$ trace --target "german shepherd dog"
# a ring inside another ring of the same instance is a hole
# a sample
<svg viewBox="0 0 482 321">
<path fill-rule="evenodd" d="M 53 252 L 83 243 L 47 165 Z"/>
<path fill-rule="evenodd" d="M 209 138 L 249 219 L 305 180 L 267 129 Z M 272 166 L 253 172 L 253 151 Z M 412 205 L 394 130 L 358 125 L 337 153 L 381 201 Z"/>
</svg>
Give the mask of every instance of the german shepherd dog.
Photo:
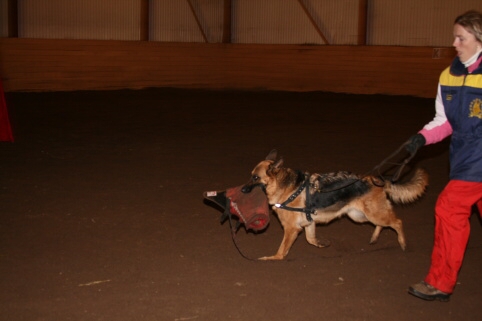
<svg viewBox="0 0 482 321">
<path fill-rule="evenodd" d="M 369 222 L 376 226 L 370 240 L 370 245 L 376 242 L 383 227 L 390 227 L 398 233 L 398 241 L 403 251 L 407 248 L 401 220 L 395 214 L 392 204 L 408 204 L 413 202 L 423 195 L 428 184 L 428 175 L 423 169 L 417 169 L 413 177 L 408 182 L 401 184 L 386 182 L 379 184 L 377 178 L 373 176 L 362 176 L 343 171 L 324 174 L 309 174 L 283 167 L 283 159 L 277 159 L 277 150 L 272 150 L 265 159 L 256 165 L 251 174 L 251 178 L 241 191 L 248 194 L 254 186 L 260 185 L 264 190 L 267 196 L 269 204 L 277 215 L 284 230 L 284 236 L 276 255 L 258 258 L 262 260 L 281 260 L 285 258 L 299 233 L 304 229 L 307 242 L 320 248 L 329 246 L 329 242 L 318 240 L 315 234 L 316 223 L 327 223 L 346 214 L 352 221 L 360 223 Z"/>
</svg>

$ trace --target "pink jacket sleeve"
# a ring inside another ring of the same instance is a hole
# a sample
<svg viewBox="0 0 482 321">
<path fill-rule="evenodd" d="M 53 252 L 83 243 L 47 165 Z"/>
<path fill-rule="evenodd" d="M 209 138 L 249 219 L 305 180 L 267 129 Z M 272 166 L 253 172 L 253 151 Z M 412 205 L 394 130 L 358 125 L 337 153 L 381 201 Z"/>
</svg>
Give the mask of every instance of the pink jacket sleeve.
<svg viewBox="0 0 482 321">
<path fill-rule="evenodd" d="M 421 134 L 425 137 L 426 141 L 426 145 L 436 143 L 441 141 L 452 134 L 452 128 L 446 117 L 441 95 L 440 85 L 439 83 L 435 105 L 436 109 L 436 113 L 434 119 L 425 125 L 419 132 Z"/>
</svg>

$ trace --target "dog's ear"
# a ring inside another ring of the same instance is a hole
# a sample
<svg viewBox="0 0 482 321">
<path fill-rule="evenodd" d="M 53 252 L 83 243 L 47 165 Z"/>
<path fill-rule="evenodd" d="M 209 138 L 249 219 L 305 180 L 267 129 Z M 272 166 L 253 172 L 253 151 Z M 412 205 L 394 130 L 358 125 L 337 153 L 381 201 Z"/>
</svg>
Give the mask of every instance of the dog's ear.
<svg viewBox="0 0 482 321">
<path fill-rule="evenodd" d="M 270 153 L 266 156 L 266 160 L 268 160 L 275 161 L 277 157 L 277 150 L 275 149 L 271 150 Z"/>
<path fill-rule="evenodd" d="M 266 172 L 266 173 L 269 177 L 273 177 L 276 176 L 276 175 L 279 170 L 279 169 L 283 163 L 283 159 L 281 157 L 280 159 L 276 161 L 270 165 L 269 166 Z"/>
<path fill-rule="evenodd" d="M 271 165 L 272 170 L 273 169 L 276 169 L 282 166 L 283 162 L 284 162 L 283 158 L 280 158 L 280 159 L 276 161 L 276 162 Z"/>
</svg>

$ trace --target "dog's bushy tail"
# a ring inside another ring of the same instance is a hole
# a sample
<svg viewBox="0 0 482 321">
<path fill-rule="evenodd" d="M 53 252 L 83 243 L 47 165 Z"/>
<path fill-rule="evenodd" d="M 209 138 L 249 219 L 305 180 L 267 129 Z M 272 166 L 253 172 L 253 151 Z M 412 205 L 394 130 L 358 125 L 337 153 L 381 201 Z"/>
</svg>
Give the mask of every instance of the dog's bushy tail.
<svg viewBox="0 0 482 321">
<path fill-rule="evenodd" d="M 404 183 L 399 184 L 395 183 L 386 183 L 384 187 L 385 192 L 389 195 L 390 199 L 395 203 L 400 204 L 408 204 L 413 202 L 419 198 L 423 195 L 428 185 L 428 175 L 425 170 L 421 169 L 417 169 L 415 173 L 409 181 Z"/>
</svg>

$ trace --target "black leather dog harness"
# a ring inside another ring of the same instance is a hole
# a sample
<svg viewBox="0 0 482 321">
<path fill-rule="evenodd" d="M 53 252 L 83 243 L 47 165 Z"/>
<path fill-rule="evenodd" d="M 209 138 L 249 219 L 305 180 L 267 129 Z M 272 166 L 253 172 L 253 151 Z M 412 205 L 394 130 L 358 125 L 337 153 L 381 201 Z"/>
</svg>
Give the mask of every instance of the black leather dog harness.
<svg viewBox="0 0 482 321">
<path fill-rule="evenodd" d="M 315 208 L 311 207 L 307 207 L 306 204 L 311 204 L 310 199 L 310 195 L 309 188 L 310 184 L 309 179 L 309 174 L 305 172 L 305 180 L 291 196 L 284 202 L 280 204 L 274 204 L 275 207 L 291 211 L 301 212 L 305 213 L 306 217 L 309 222 L 313 221 L 312 215 L 315 213 Z M 287 206 L 290 203 L 296 199 L 300 195 L 303 190 L 306 190 L 306 194 L 305 207 L 303 208 L 298 208 Z"/>
</svg>

